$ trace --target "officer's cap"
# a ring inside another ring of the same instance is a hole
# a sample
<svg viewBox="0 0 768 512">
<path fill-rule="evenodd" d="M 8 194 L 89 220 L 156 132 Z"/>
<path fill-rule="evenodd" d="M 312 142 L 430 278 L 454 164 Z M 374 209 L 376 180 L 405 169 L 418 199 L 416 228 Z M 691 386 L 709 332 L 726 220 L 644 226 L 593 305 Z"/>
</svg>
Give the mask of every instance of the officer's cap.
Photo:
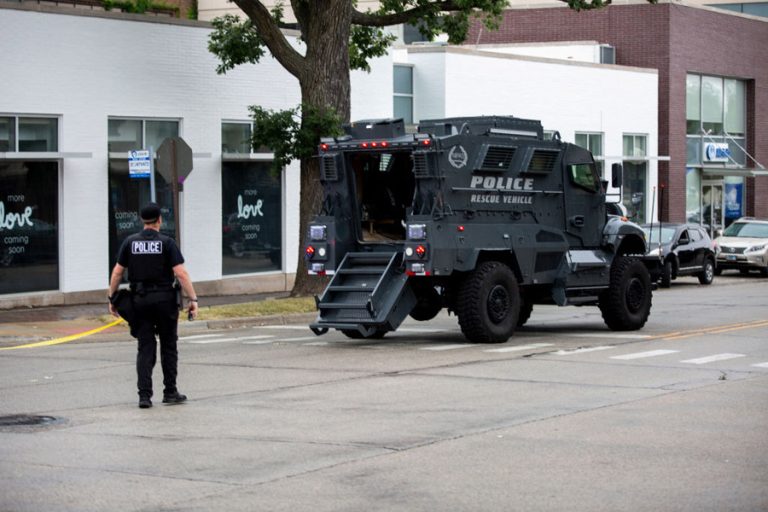
<svg viewBox="0 0 768 512">
<path fill-rule="evenodd" d="M 161 214 L 161 210 L 160 206 L 156 203 L 150 202 L 141 209 L 140 214 L 142 220 L 146 223 L 150 223 L 155 222 L 159 218 Z"/>
</svg>

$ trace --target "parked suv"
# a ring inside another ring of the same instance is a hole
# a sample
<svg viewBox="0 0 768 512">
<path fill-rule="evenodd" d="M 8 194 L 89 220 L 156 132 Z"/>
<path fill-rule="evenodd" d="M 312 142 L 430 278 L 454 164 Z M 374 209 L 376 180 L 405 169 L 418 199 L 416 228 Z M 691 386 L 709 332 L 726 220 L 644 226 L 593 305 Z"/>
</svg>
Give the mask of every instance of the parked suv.
<svg viewBox="0 0 768 512">
<path fill-rule="evenodd" d="M 742 217 L 730 225 L 715 241 L 717 252 L 717 273 L 727 269 L 738 269 L 741 273 L 745 274 L 752 270 L 759 270 L 763 276 L 768 276 L 768 220 L 755 219 L 750 217 Z"/>
<path fill-rule="evenodd" d="M 695 224 L 682 224 L 665 223 L 661 224 L 647 224 L 642 226 L 648 235 L 650 255 L 659 256 L 663 259 L 663 266 L 659 281 L 659 287 L 669 287 L 672 280 L 684 275 L 690 275 L 697 276 L 701 284 L 708 285 L 712 283 L 715 273 L 715 255 L 714 244 L 704 228 Z"/>
</svg>

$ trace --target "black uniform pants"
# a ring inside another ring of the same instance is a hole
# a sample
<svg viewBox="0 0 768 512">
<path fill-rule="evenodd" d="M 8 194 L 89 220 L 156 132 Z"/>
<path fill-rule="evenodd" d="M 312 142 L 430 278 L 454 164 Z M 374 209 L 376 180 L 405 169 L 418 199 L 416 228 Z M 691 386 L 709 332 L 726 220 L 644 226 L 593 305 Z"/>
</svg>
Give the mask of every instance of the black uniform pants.
<svg viewBox="0 0 768 512">
<path fill-rule="evenodd" d="M 161 363 L 164 380 L 164 394 L 171 394 L 177 392 L 176 383 L 178 359 L 177 342 L 177 329 L 179 313 L 174 290 L 147 292 L 144 296 L 134 295 L 135 320 L 131 328 L 132 333 L 138 340 L 138 351 L 136 364 L 138 379 L 138 390 L 139 396 L 151 397 L 153 393 L 152 374 L 156 362 L 157 344 L 156 333 L 160 340 Z"/>
</svg>

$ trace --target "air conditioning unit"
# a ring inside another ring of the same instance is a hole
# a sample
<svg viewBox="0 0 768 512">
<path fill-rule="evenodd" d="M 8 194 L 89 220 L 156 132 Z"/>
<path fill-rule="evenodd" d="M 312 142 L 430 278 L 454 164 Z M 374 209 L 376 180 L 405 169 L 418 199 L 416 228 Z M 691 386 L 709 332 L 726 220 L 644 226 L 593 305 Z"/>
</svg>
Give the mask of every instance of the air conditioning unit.
<svg viewBox="0 0 768 512">
<path fill-rule="evenodd" d="M 600 64 L 616 64 L 616 52 L 614 47 L 610 45 L 604 44 L 600 46 Z"/>
</svg>

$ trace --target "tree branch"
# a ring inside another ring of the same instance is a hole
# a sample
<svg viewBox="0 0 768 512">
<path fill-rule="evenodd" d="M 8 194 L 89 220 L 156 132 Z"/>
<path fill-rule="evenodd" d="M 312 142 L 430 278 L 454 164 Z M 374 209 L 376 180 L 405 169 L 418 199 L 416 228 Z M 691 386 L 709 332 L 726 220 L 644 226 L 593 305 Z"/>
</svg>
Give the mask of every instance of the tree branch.
<svg viewBox="0 0 768 512">
<path fill-rule="evenodd" d="M 352 16 L 352 23 L 357 25 L 381 27 L 405 23 L 418 19 L 425 14 L 434 11 L 456 11 L 462 9 L 458 5 L 451 0 L 436 2 L 425 4 L 400 12 L 385 14 L 363 13 L 353 9 Z"/>
<path fill-rule="evenodd" d="M 250 19 L 272 55 L 289 73 L 298 78 L 303 74 L 306 65 L 304 57 L 291 46 L 281 31 L 268 9 L 258 0 L 232 0 Z"/>
</svg>

